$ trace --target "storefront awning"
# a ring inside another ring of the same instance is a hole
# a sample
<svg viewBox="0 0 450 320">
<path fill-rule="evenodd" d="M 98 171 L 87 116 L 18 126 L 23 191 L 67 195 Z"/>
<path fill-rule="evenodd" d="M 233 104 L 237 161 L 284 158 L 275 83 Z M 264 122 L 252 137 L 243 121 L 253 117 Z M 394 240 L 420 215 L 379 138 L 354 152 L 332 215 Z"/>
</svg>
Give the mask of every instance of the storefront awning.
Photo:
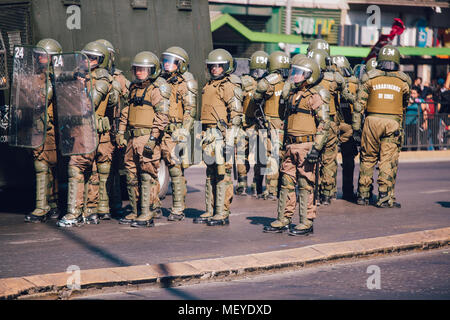
<svg viewBox="0 0 450 320">
<path fill-rule="evenodd" d="M 251 30 L 237 20 L 231 16 L 227 14 L 220 14 L 212 18 L 211 25 L 211 31 L 213 32 L 217 30 L 224 25 L 228 25 L 240 34 L 251 42 L 270 43 L 280 43 L 280 42 L 292 44 L 297 44 L 302 43 L 302 37 L 297 35 L 276 34 L 260 32 L 256 32 Z"/>
</svg>

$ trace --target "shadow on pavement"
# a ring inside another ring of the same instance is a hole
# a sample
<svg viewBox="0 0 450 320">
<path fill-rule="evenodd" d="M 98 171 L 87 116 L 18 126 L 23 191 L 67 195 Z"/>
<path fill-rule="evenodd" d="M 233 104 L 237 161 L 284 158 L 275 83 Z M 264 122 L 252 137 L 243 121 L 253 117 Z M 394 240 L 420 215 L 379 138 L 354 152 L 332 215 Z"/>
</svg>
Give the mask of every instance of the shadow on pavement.
<svg viewBox="0 0 450 320">
<path fill-rule="evenodd" d="M 56 230 L 60 234 L 78 244 L 82 246 L 88 250 L 92 253 L 100 257 L 113 263 L 118 267 L 132 266 L 132 264 L 109 252 L 103 248 L 96 246 L 73 232 L 73 230 L 67 229 L 63 229 L 59 227 L 55 224 L 51 223 L 52 224 L 46 224 L 44 225 Z M 79 227 L 71 227 L 76 229 Z"/>
<path fill-rule="evenodd" d="M 254 216 L 252 217 L 248 217 L 245 219 L 252 221 L 249 223 L 256 225 L 260 225 L 264 226 L 271 225 L 269 224 L 277 219 L 273 218 L 261 217 Z"/>
<path fill-rule="evenodd" d="M 437 201 L 439 202 L 436 202 L 442 206 L 442 207 L 446 208 L 450 208 L 450 202 Z"/>
</svg>

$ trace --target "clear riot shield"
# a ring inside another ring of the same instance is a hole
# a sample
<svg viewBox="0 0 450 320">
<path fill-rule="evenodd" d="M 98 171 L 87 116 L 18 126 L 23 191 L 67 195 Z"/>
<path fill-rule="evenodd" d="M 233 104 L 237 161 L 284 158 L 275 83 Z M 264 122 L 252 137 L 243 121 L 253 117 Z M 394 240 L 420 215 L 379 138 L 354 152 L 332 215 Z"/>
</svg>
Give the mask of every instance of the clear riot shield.
<svg viewBox="0 0 450 320">
<path fill-rule="evenodd" d="M 65 53 L 53 56 L 53 62 L 55 81 L 56 115 L 59 134 L 59 147 L 62 155 L 66 156 L 87 154 L 96 150 L 98 143 L 98 137 L 95 122 L 95 111 L 91 96 L 90 97 L 91 88 L 89 59 L 82 53 L 74 52 L 76 53 Z"/>
<path fill-rule="evenodd" d="M 50 56 L 44 48 L 28 46 L 14 46 L 13 79 L 10 96 L 9 139 L 9 144 L 14 147 L 31 148 L 38 148 L 44 144 L 47 124 L 47 112 L 49 76 L 49 68 Z"/>
</svg>

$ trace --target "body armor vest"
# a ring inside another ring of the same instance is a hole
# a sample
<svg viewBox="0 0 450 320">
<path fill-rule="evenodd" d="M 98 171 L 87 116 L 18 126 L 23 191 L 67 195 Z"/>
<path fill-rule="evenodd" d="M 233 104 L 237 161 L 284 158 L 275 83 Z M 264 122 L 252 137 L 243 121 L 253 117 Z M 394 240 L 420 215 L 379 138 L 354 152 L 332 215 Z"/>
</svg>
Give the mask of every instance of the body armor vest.
<svg viewBox="0 0 450 320">
<path fill-rule="evenodd" d="M 205 85 L 204 89 L 203 87 L 202 99 L 201 122 L 204 124 L 216 124 L 220 121 L 225 121 L 228 125 L 227 112 L 227 107 L 220 94 L 221 88 L 220 90 L 221 85 L 227 81 L 226 79 L 211 81 Z"/>
<path fill-rule="evenodd" d="M 128 125 L 133 128 L 152 128 L 155 116 L 155 112 L 154 107 L 151 102 L 151 93 L 155 88 L 153 84 L 151 84 L 143 88 L 134 87 L 130 94 L 130 102 L 128 118 Z"/>
<path fill-rule="evenodd" d="M 402 88 L 404 85 L 404 81 L 396 77 L 384 76 L 381 76 L 370 79 L 370 90 L 367 105 L 367 113 L 379 113 L 386 114 L 403 115 L 403 95 Z"/>
<path fill-rule="evenodd" d="M 284 81 L 282 81 L 274 85 L 274 92 L 272 96 L 268 99 L 267 99 L 265 103 L 265 107 L 264 111 L 266 116 L 273 118 L 280 118 L 279 112 L 280 102 L 282 92 L 284 85 Z"/>
<path fill-rule="evenodd" d="M 292 110 L 289 114 L 287 131 L 289 135 L 296 136 L 315 135 L 317 131 L 317 128 L 315 123 L 314 112 L 309 106 L 309 98 L 314 94 L 309 90 L 304 91 L 300 91 L 294 94 L 291 98 L 290 105 L 292 106 Z"/>
</svg>

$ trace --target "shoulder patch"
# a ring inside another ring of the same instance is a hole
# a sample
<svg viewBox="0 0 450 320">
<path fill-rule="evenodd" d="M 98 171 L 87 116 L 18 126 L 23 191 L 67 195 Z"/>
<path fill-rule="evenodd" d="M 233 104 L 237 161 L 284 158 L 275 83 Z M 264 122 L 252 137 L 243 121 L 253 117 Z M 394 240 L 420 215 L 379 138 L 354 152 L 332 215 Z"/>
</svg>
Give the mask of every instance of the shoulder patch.
<svg viewBox="0 0 450 320">
<path fill-rule="evenodd" d="M 231 81 L 234 84 L 239 84 L 239 85 L 241 84 L 241 80 L 240 77 L 237 76 L 233 74 L 229 76 L 230 83 Z"/>
<path fill-rule="evenodd" d="M 282 76 L 276 73 L 272 73 L 270 74 L 263 79 L 266 79 L 269 84 L 274 85 L 282 81 Z"/>
</svg>

